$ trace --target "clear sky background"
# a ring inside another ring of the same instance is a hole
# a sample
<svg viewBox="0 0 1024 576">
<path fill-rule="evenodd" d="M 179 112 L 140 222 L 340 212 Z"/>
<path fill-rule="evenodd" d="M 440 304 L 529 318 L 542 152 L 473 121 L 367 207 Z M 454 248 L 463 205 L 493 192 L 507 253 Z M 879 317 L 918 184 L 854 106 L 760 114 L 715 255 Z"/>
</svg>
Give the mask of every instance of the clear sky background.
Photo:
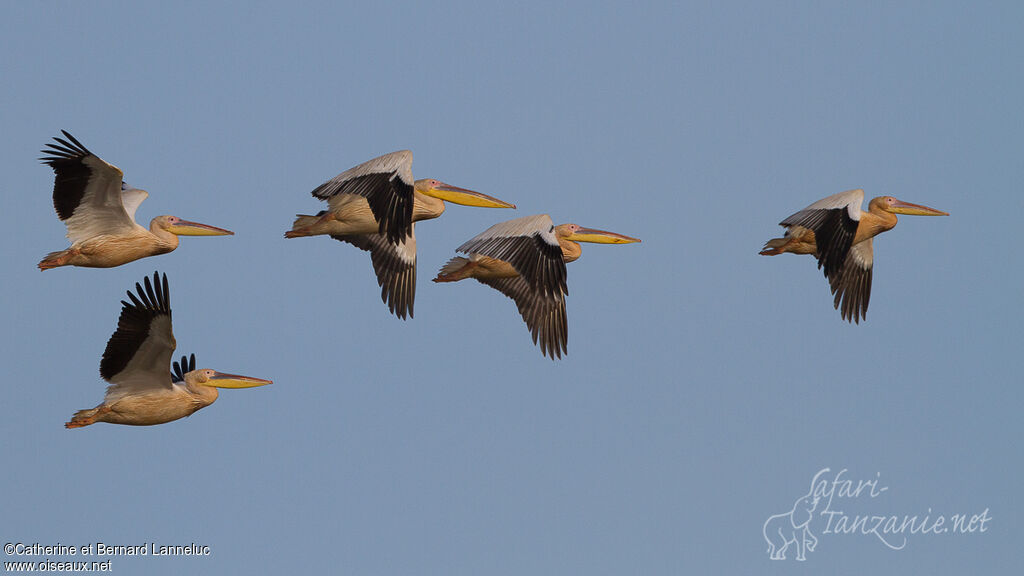
<svg viewBox="0 0 1024 576">
<path fill-rule="evenodd" d="M 0 538 L 4 543 L 208 545 L 212 555 L 200 558 L 113 558 L 116 573 L 576 574 L 785 573 L 1004 573 L 1020 567 L 1023 268 L 1020 243 L 1024 162 L 1024 10 L 1016 2 L 521 3 L 176 4 L 7 2 L 0 19 L 3 210 L 2 252 L 3 472 L 0 476 Z M 517 211 L 452 206 L 441 218 L 418 226 L 419 278 L 415 320 L 397 321 L 382 304 L 367 254 L 327 238 L 283 239 L 295 215 L 322 209 L 309 191 L 352 165 L 403 147 L 415 151 L 414 175 L 437 178 L 517 203 Z M 154 427 L 95 426 L 69 431 L 61 426 L 75 410 L 95 406 L 105 391 L 97 366 L 126 290 L 156 269 L 169 274 L 178 353 L 196 352 L 200 366 L 274 379 L 272 387 L 223 391 L 217 403 L 184 420 Z M 37 152 L 63 128 L 124 173 L 126 181 L 151 193 L 136 215 L 141 223 L 167 213 L 234 230 L 233 238 L 184 238 L 178 251 L 111 269 L 35 269 L 43 255 L 68 246 L 50 199 L 54 177 Z M 569 354 L 557 363 L 541 356 L 511 301 L 477 282 L 441 285 L 428 282 L 459 244 L 498 221 L 536 213 L 642 238 L 642 245 L 588 246 L 569 270 Z M 907 217 L 876 241 L 874 285 L 866 322 L 849 326 L 833 308 L 827 284 L 810 256 L 758 256 L 782 218 L 824 196 L 857 187 L 948 211 L 949 218 Z M 911 534 L 900 551 L 869 534 L 826 534 L 823 514 L 810 527 L 820 542 L 804 563 L 769 560 L 762 528 L 769 516 L 787 512 L 822 468 L 889 488 L 878 497 L 834 498 L 830 509 L 850 515 L 937 516 L 990 511 L 984 534 Z"/>
</svg>

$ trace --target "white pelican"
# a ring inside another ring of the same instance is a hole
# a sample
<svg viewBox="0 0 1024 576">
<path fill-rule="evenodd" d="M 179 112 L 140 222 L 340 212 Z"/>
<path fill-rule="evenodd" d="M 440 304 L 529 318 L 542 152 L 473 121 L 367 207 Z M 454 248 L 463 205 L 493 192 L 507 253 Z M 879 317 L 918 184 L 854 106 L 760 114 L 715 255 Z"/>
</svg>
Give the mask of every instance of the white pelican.
<svg viewBox="0 0 1024 576">
<path fill-rule="evenodd" d="M 542 353 L 554 360 L 567 351 L 567 321 L 565 307 L 567 291 L 565 264 L 576 260 L 581 254 L 580 242 L 615 244 L 641 242 L 637 239 L 608 231 L 585 228 L 575 224 L 554 225 L 550 217 L 545 214 L 516 219 L 497 224 L 461 245 L 456 251 L 468 254 L 469 258 L 455 257 L 441 268 L 434 282 L 452 282 L 471 277 L 496 289 L 515 301 L 520 313 L 530 330 L 535 344 L 539 343 Z"/>
<path fill-rule="evenodd" d="M 382 297 L 392 313 L 402 319 L 413 316 L 416 274 L 416 244 L 414 222 L 436 218 L 445 211 L 445 201 L 463 205 L 496 208 L 516 208 L 514 205 L 481 193 L 453 186 L 434 179 L 412 180 L 412 151 L 402 150 L 375 158 L 342 173 L 313 190 L 312 196 L 328 202 L 328 209 L 315 215 L 297 215 L 292 229 L 284 234 L 286 238 L 319 235 L 327 235 L 370 252 Z"/>
<path fill-rule="evenodd" d="M 798 254 L 814 254 L 818 260 L 818 266 L 829 281 L 835 308 L 840 309 L 843 320 L 859 323 L 860 319 L 865 318 L 870 296 L 873 262 L 873 237 L 894 227 L 897 223 L 896 214 L 931 216 L 948 215 L 948 213 L 924 206 L 904 202 L 888 195 L 871 199 L 867 213 L 861 210 L 864 194 L 860 188 L 839 193 L 820 200 L 783 220 L 780 225 L 786 228 L 785 237 L 768 240 L 760 254 L 775 255 L 787 252 Z"/>
<path fill-rule="evenodd" d="M 174 374 L 170 370 L 171 358 L 176 346 L 172 326 L 167 279 L 154 272 L 153 283 L 145 277 L 145 288 L 136 282 L 137 296 L 128 290 L 129 302 L 123 301 L 117 329 L 108 341 L 99 368 L 103 379 L 110 383 L 103 402 L 95 408 L 80 410 L 65 424 L 65 428 L 77 428 L 100 422 L 131 425 L 156 425 L 186 417 L 211 404 L 218 398 L 217 388 L 249 388 L 273 383 L 268 380 L 224 373 L 209 369 L 196 370 L 194 354 L 189 362 L 183 356 L 181 366 L 175 361 Z"/>
<path fill-rule="evenodd" d="M 48 254 L 38 265 L 41 271 L 67 265 L 105 268 L 118 266 L 145 257 L 167 253 L 177 249 L 179 236 L 199 236 L 232 235 L 230 231 L 168 215 L 159 216 L 153 219 L 148 230 L 135 222 L 135 212 L 148 195 L 146 191 L 128 186 L 123 180 L 122 171 L 93 154 L 70 134 L 61 130 L 67 140 L 55 136 L 56 144 L 46 144 L 51 149 L 42 151 L 46 156 L 39 159 L 55 170 L 53 197 L 56 213 L 67 226 L 67 237 L 73 242 L 70 248 Z"/>
</svg>

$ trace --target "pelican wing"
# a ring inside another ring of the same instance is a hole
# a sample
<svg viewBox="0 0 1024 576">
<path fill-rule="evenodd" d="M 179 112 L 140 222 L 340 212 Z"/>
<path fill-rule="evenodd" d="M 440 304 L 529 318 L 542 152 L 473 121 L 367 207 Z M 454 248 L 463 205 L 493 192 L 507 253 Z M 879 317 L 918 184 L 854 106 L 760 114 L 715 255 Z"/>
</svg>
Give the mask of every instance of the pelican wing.
<svg viewBox="0 0 1024 576">
<path fill-rule="evenodd" d="M 780 225 L 787 227 L 800 226 L 813 230 L 816 238 L 818 267 L 824 269 L 825 277 L 832 278 L 839 273 L 844 264 L 853 242 L 860 219 L 863 190 L 857 189 L 836 194 L 818 201 L 782 221 Z"/>
<path fill-rule="evenodd" d="M 149 196 L 146 191 L 129 187 L 122 182 L 121 196 L 123 208 L 131 221 L 135 222 L 135 214 L 140 204 Z"/>
<path fill-rule="evenodd" d="M 554 360 L 567 352 L 567 333 L 568 329 L 564 293 L 556 296 L 545 295 L 535 290 L 521 276 L 510 278 L 476 278 L 482 283 L 492 287 L 514 300 L 523 319 L 531 332 L 534 344 L 539 344 L 543 354 Z"/>
<path fill-rule="evenodd" d="M 177 383 L 184 382 L 185 374 L 196 369 L 195 353 L 194 353 L 189 356 L 191 357 L 182 356 L 180 361 L 174 361 L 172 365 L 172 372 L 171 383 Z"/>
<path fill-rule="evenodd" d="M 390 242 L 397 244 L 412 233 L 412 218 L 414 202 L 414 182 L 411 169 L 412 159 L 411 151 L 403 150 L 381 156 L 347 170 L 313 190 L 313 196 L 325 201 L 338 194 L 352 194 L 365 197 L 379 226 L 379 232 Z"/>
<path fill-rule="evenodd" d="M 122 182 L 123 174 L 120 169 L 107 163 L 92 153 L 66 131 L 61 131 L 67 140 L 55 136 L 56 144 L 51 143 L 41 152 L 48 155 L 39 159 L 55 170 L 53 197 L 55 211 L 67 228 L 67 236 L 73 243 L 104 234 L 124 233 L 133 229 L 136 225 L 133 219 L 135 210 L 145 197 L 145 193 L 140 190 L 141 194 L 130 193 L 128 198 L 131 208 L 127 211 L 122 196 Z"/>
<path fill-rule="evenodd" d="M 545 214 L 525 217 L 504 222 L 495 225 L 461 245 L 456 251 L 467 253 L 476 253 L 509 262 L 538 294 L 546 298 L 555 299 L 567 294 L 566 269 L 561 248 L 554 231 L 554 226 L 549 216 Z"/>
<path fill-rule="evenodd" d="M 837 274 L 829 277 L 831 290 L 834 295 L 834 305 L 836 309 L 841 309 L 841 313 L 844 320 L 859 323 L 859 319 L 865 318 L 870 295 L 873 265 L 873 251 L 872 240 L 870 238 L 855 245 L 850 249 L 843 266 Z"/>
<path fill-rule="evenodd" d="M 159 273 L 154 273 L 153 282 L 145 278 L 145 287 L 136 282 L 137 295 L 127 291 L 130 302 L 123 301 L 117 329 L 108 341 L 100 366 L 100 373 L 103 379 L 111 383 L 107 390 L 107 400 L 112 401 L 127 394 L 171 387 L 170 362 L 176 343 L 173 335 L 168 285 L 166 275 L 161 279 Z"/>
<path fill-rule="evenodd" d="M 344 235 L 331 235 L 337 240 L 351 244 L 370 253 L 372 262 L 381 291 L 382 300 L 387 304 L 391 312 L 402 319 L 413 316 L 416 279 L 416 243 L 413 229 L 408 237 L 398 243 L 393 243 L 380 234 Z"/>
</svg>

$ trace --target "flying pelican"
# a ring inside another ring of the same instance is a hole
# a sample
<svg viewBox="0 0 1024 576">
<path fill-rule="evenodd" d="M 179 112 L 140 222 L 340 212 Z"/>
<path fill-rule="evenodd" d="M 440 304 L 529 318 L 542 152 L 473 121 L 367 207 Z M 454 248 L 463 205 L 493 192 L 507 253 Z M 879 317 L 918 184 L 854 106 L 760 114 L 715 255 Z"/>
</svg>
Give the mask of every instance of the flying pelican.
<svg viewBox="0 0 1024 576">
<path fill-rule="evenodd" d="M 787 252 L 798 254 L 814 254 L 818 260 L 818 266 L 829 281 L 835 308 L 841 309 L 842 319 L 857 323 L 865 317 L 870 295 L 873 263 L 872 237 L 896 227 L 898 214 L 932 216 L 948 215 L 948 213 L 924 206 L 904 202 L 890 196 L 874 197 L 869 203 L 867 213 L 861 210 L 864 194 L 860 188 L 839 193 L 820 200 L 783 220 L 780 225 L 786 228 L 785 237 L 768 240 L 760 255 L 775 255 Z"/>
<path fill-rule="evenodd" d="M 131 425 L 156 425 L 186 417 L 211 404 L 218 398 L 217 388 L 249 388 L 273 383 L 268 380 L 224 373 L 209 369 L 195 369 L 195 355 L 189 360 L 183 357 L 180 365 L 175 361 L 173 373 L 169 369 L 176 343 L 173 335 L 167 278 L 154 272 L 153 283 L 146 276 L 144 288 L 136 282 L 137 296 L 128 290 L 130 302 L 123 301 L 117 329 L 108 342 L 99 367 L 103 379 L 110 383 L 103 402 L 95 408 L 80 410 L 65 424 L 65 428 L 77 428 L 100 422 Z"/>
<path fill-rule="evenodd" d="M 39 159 L 55 171 L 53 198 L 56 213 L 67 226 L 67 237 L 73 242 L 70 248 L 48 254 L 37 266 L 42 270 L 68 265 L 105 268 L 118 266 L 145 257 L 167 253 L 176 249 L 179 242 L 178 236 L 209 236 L 234 234 L 228 230 L 188 221 L 171 215 L 163 215 L 152 219 L 149 231 L 135 222 L 135 212 L 148 195 L 146 191 L 130 187 L 123 180 L 122 171 L 93 154 L 70 134 L 61 130 L 67 140 L 57 137 L 41 153 L 49 155 Z"/>
<path fill-rule="evenodd" d="M 320 235 L 328 235 L 337 240 L 349 243 L 370 253 L 383 300 L 393 314 L 403 319 L 413 316 L 416 273 L 416 244 L 414 222 L 439 217 L 445 210 L 445 201 L 463 205 L 494 208 L 516 208 L 514 205 L 481 193 L 453 186 L 434 179 L 412 180 L 412 151 L 402 150 L 378 157 L 345 171 L 312 191 L 312 196 L 328 202 L 328 209 L 315 215 L 297 215 L 292 230 L 285 233 L 286 238 Z"/>
<path fill-rule="evenodd" d="M 501 292 L 516 302 L 519 311 L 530 330 L 535 344 L 539 343 L 542 353 L 553 360 L 567 352 L 567 321 L 565 307 L 567 291 L 565 264 L 576 260 L 581 254 L 580 242 L 611 244 L 636 243 L 638 239 L 607 231 L 585 228 L 575 224 L 554 225 L 550 217 L 545 214 L 520 218 L 497 224 L 461 245 L 456 251 L 468 254 L 470 258 L 454 257 L 441 268 L 434 282 L 453 282 L 468 278 L 473 278 Z"/>
</svg>

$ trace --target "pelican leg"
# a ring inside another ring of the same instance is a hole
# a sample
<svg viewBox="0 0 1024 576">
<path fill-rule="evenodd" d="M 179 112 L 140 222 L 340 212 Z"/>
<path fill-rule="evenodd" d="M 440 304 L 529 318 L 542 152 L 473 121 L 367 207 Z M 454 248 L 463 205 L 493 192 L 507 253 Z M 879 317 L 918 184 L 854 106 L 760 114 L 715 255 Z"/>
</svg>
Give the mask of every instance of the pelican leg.
<svg viewBox="0 0 1024 576">
<path fill-rule="evenodd" d="M 462 257 L 454 257 L 442 267 L 437 276 L 432 282 L 455 282 L 470 277 L 473 269 L 479 265 L 474 261 Z"/>
<path fill-rule="evenodd" d="M 805 254 L 817 254 L 816 238 L 813 231 L 800 226 L 794 226 L 786 230 L 785 237 L 772 239 L 767 242 L 760 254 L 763 255 L 776 255 L 784 253 Z"/>
<path fill-rule="evenodd" d="M 101 416 L 111 411 L 110 407 L 104 404 L 92 409 L 81 410 L 75 413 L 70 421 L 65 424 L 65 428 L 69 429 L 87 426 L 95 423 L 100 420 Z"/>
<path fill-rule="evenodd" d="M 293 224 L 293 228 L 285 233 L 286 238 L 302 237 L 316 235 L 322 233 L 317 231 L 322 229 L 330 221 L 335 219 L 335 215 L 330 211 L 323 211 L 315 216 L 309 215 L 297 215 Z"/>
<path fill-rule="evenodd" d="M 41 261 L 37 264 L 40 270 L 46 270 L 67 265 L 71 259 L 79 255 L 80 251 L 76 248 L 70 248 L 65 250 L 50 253 Z"/>
<path fill-rule="evenodd" d="M 796 240 L 792 237 L 787 237 L 785 238 L 777 238 L 769 240 L 764 247 L 759 253 L 761 255 L 776 255 L 781 254 L 787 251 L 786 248 Z"/>
</svg>

